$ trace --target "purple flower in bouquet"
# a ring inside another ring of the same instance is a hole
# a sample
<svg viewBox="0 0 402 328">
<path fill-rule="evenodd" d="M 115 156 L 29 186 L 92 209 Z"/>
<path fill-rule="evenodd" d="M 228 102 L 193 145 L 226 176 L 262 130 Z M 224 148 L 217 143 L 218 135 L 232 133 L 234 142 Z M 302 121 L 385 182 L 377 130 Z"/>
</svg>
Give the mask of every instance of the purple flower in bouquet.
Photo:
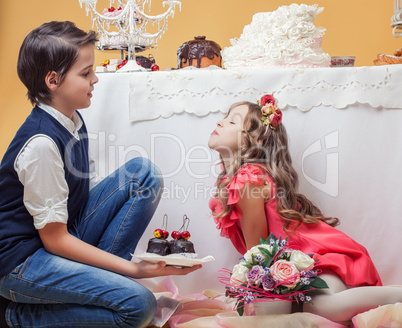
<svg viewBox="0 0 402 328">
<path fill-rule="evenodd" d="M 248 304 L 254 300 L 255 298 L 252 293 L 249 293 L 245 298 L 246 303 Z"/>
<path fill-rule="evenodd" d="M 264 275 L 261 279 L 261 283 L 265 291 L 270 291 L 275 287 L 276 283 L 274 279 L 268 275 Z"/>
<path fill-rule="evenodd" d="M 260 282 L 264 274 L 264 270 L 261 266 L 257 265 L 254 265 L 246 274 L 246 278 L 248 283 L 258 285 Z"/>
<path fill-rule="evenodd" d="M 259 263 L 261 264 L 262 263 L 266 260 L 265 259 L 261 254 L 257 254 L 255 257 L 255 260 Z"/>
</svg>

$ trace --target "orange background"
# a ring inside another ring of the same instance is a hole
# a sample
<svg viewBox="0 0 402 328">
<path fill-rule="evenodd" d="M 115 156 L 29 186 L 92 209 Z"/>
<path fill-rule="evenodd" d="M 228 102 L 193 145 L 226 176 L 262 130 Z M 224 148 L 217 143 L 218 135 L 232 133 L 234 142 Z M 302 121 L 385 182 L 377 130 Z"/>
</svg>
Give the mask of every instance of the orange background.
<svg viewBox="0 0 402 328">
<path fill-rule="evenodd" d="M 27 33 L 41 24 L 53 20 L 70 20 L 75 22 L 77 26 L 85 30 L 91 29 L 91 20 L 86 15 L 85 9 L 80 7 L 78 0 L 43 0 L 39 1 L 25 0 L 14 1 L 2 0 L 0 10 L 0 93 L 2 105 L 0 116 L 0 159 L 15 133 L 31 110 L 31 104 L 27 101 L 25 88 L 19 80 L 16 71 L 16 65 L 19 48 Z M 327 28 L 323 41 L 323 50 L 333 56 L 352 55 L 356 56 L 355 66 L 364 66 L 373 65 L 373 61 L 380 52 L 391 54 L 402 46 L 402 38 L 394 38 L 389 20 L 393 14 L 393 0 L 325 0 L 315 1 L 305 0 L 301 2 L 309 5 L 316 4 L 326 9 L 316 18 L 315 25 Z M 161 69 L 168 67 L 176 67 L 176 51 L 181 44 L 199 35 L 206 35 L 207 39 L 213 40 L 223 47 L 230 46 L 230 39 L 240 36 L 244 26 L 250 23 L 253 15 L 258 12 L 273 11 L 282 5 L 289 5 L 295 1 L 273 0 L 251 0 L 247 1 L 233 0 L 182 0 L 182 10 L 177 12 L 169 21 L 167 32 L 162 37 L 157 48 L 140 54 L 145 56 L 152 53 Z M 120 58 L 120 52 L 106 52 L 96 51 L 96 64 L 101 64 L 106 58 Z M 153 0 L 150 13 L 154 15 L 163 12 L 162 0 Z M 99 0 L 97 7 L 99 11 L 109 6 L 109 1 Z"/>
</svg>

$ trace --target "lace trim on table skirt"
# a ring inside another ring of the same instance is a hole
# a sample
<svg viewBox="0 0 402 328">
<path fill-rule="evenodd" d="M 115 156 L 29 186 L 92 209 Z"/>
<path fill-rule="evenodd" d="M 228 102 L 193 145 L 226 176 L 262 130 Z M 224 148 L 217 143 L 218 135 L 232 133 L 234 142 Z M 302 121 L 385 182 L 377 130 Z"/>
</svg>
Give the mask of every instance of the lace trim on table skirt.
<svg viewBox="0 0 402 328">
<path fill-rule="evenodd" d="M 402 65 L 387 65 L 382 66 L 347 68 L 307 68 L 303 69 L 289 68 L 276 68 L 237 70 L 225 70 L 217 67 L 205 69 L 186 69 L 158 72 L 150 72 L 135 74 L 130 82 L 129 108 L 131 121 L 151 120 L 161 117 L 167 118 L 175 114 L 186 112 L 201 116 L 220 111 L 226 113 L 232 103 L 246 100 L 254 102 L 264 94 L 271 93 L 277 98 L 279 107 L 283 109 L 290 105 L 302 111 L 307 111 L 322 105 L 342 109 L 355 103 L 368 104 L 372 107 L 381 107 L 391 109 L 402 108 L 402 84 L 400 80 L 402 76 Z"/>
</svg>

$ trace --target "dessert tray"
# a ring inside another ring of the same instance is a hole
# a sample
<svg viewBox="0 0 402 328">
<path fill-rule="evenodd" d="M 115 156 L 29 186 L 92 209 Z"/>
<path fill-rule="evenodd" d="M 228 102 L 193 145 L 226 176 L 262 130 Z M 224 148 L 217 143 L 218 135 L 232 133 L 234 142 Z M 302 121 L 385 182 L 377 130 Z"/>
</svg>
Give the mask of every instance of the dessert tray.
<svg viewBox="0 0 402 328">
<path fill-rule="evenodd" d="M 332 56 L 331 59 L 331 67 L 353 67 L 355 62 L 355 56 Z"/>
<path fill-rule="evenodd" d="M 140 255 L 135 256 L 141 260 L 142 260 L 154 263 L 162 261 L 166 262 L 166 265 L 178 266 L 187 267 L 191 267 L 195 265 L 210 262 L 216 259 L 210 255 L 203 258 L 189 258 L 185 256 L 178 254 L 172 254 L 164 256 L 161 256 L 157 254 L 149 253 L 144 253 Z"/>
</svg>

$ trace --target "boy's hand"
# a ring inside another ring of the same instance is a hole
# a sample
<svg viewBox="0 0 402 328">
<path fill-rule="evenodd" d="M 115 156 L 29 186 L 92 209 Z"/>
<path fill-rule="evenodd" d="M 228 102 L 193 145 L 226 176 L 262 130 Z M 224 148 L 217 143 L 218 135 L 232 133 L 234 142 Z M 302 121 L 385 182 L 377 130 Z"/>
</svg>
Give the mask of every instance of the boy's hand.
<svg viewBox="0 0 402 328">
<path fill-rule="evenodd" d="M 196 265 L 192 267 L 184 267 L 168 266 L 165 262 L 161 261 L 156 263 L 153 263 L 145 261 L 143 261 L 136 263 L 132 263 L 136 266 L 135 271 L 133 278 L 146 278 L 162 276 L 175 275 L 186 275 L 202 267 L 202 265 Z"/>
</svg>

